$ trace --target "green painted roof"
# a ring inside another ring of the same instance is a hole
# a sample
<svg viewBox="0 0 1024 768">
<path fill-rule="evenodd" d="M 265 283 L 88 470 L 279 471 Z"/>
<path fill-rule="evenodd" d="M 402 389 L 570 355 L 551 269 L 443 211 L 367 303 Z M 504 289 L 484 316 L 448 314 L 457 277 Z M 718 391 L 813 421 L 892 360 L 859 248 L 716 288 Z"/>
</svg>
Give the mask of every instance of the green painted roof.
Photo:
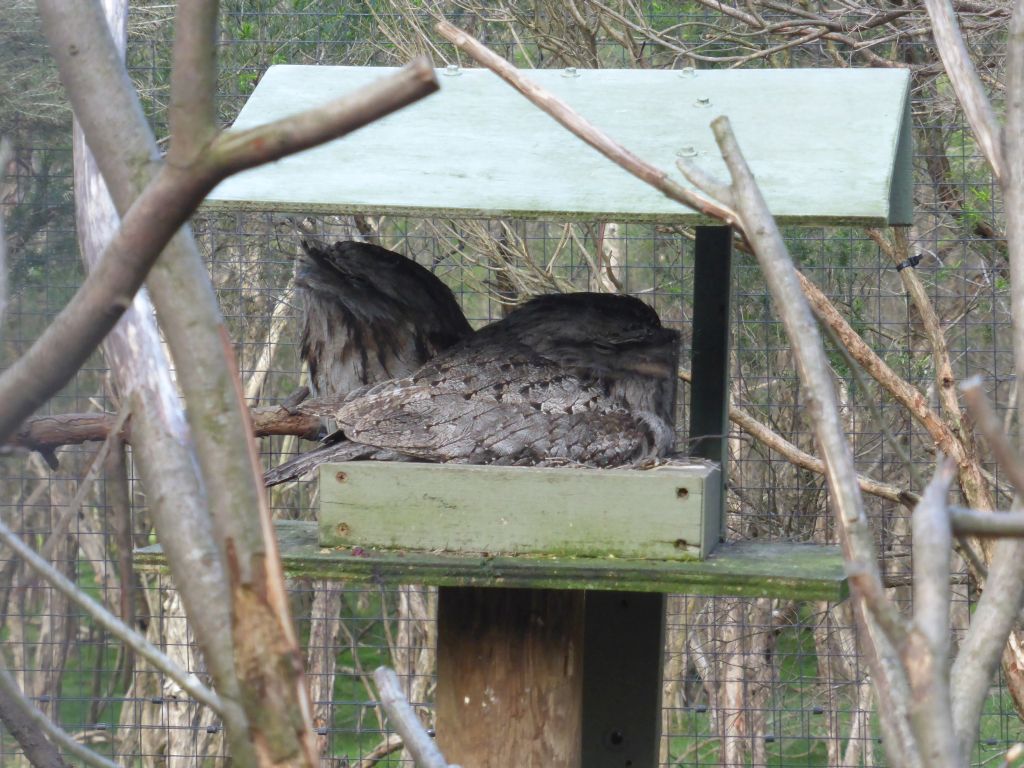
<svg viewBox="0 0 1024 768">
<path fill-rule="evenodd" d="M 718 115 L 727 114 L 773 213 L 785 224 L 910 224 L 912 179 L 908 97 L 910 73 L 901 69 L 601 70 L 530 70 L 528 76 L 563 99 L 624 146 L 683 181 L 674 163 L 680 154 L 724 180 L 728 178 L 708 124 Z M 225 180 L 209 197 L 205 208 L 336 213 L 355 213 L 676 222 L 697 222 L 699 217 L 626 173 L 571 134 L 487 70 L 466 69 L 454 74 L 439 69 L 440 92 L 342 139 Z M 234 124 L 249 128 L 326 102 L 390 72 L 390 68 L 279 65 L 269 68 Z"/>
</svg>

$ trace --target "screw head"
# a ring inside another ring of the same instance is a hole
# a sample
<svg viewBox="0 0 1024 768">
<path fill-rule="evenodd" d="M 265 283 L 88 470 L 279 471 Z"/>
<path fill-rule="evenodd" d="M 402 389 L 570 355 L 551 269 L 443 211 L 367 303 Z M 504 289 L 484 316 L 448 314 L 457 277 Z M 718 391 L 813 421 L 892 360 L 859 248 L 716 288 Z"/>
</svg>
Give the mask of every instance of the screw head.
<svg viewBox="0 0 1024 768">
<path fill-rule="evenodd" d="M 576 78 L 581 76 L 576 67 L 567 67 L 563 70 L 562 75 L 563 77 L 572 78 Z"/>
<path fill-rule="evenodd" d="M 680 148 L 676 153 L 678 157 L 685 158 L 691 158 L 697 156 L 698 153 L 695 147 L 688 145 Z"/>
<path fill-rule="evenodd" d="M 694 106 L 700 108 L 706 108 L 711 106 L 711 101 L 710 97 L 698 97 L 694 103 Z"/>
<path fill-rule="evenodd" d="M 686 79 L 691 79 L 696 77 L 696 71 L 694 67 L 690 66 L 686 66 L 679 70 L 679 77 Z"/>
<path fill-rule="evenodd" d="M 462 74 L 461 67 L 457 64 L 450 64 L 446 66 L 443 74 L 450 77 L 459 76 Z"/>
</svg>

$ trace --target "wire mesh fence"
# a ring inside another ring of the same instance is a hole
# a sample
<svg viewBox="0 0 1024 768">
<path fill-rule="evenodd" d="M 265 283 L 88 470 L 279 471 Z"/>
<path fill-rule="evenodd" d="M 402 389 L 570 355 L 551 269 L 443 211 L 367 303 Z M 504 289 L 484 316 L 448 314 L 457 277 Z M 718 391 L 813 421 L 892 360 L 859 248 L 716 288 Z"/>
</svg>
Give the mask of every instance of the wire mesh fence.
<svg viewBox="0 0 1024 768">
<path fill-rule="evenodd" d="M 897 66 L 914 67 L 916 214 L 908 246 L 943 328 L 954 377 L 982 374 L 996 405 L 1008 413 L 1015 397 L 1000 197 L 943 82 L 918 9 L 908 8 L 875 25 L 870 4 L 824 3 L 818 19 L 783 4 L 732 3 L 721 13 L 697 3 L 441 3 L 232 0 L 223 3 L 220 49 L 220 115 L 229 123 L 268 65 L 279 63 L 391 65 L 426 50 L 439 66 L 459 58 L 430 34 L 432 18 L 444 14 L 520 65 L 544 67 Z M 249 403 L 277 404 L 302 383 L 292 268 L 300 239 L 369 239 L 418 260 L 452 287 L 474 326 L 500 316 L 507 302 L 552 290 L 619 290 L 640 296 L 683 333 L 683 367 L 688 366 L 693 280 L 693 230 L 656 225 L 323 216 L 200 212 L 192 222 L 234 341 Z M 869 765 L 884 761 L 871 694 L 849 605 L 681 595 L 669 600 L 665 655 L 661 765 Z M 32 700 L 83 742 L 132 765 L 216 765 L 225 763 L 220 723 L 166 678 L 150 670 L 0 547 L 0 657 Z M 0 516 L 52 562 L 190 669 L 202 675 L 182 609 L 166 573 L 135 570 L 130 552 L 152 541 L 144 493 L 128 457 L 109 456 L 95 442 L 63 448 L 54 456 L 14 452 L 3 456 Z M 0 124 L 16 145 L 0 189 L 9 238 L 10 299 L 4 320 L 0 364 L 7 365 L 29 346 L 81 282 L 71 187 L 70 117 L 28 4 L 18 0 L 1 13 L 0 71 L 8 72 L 10 113 Z M 324 766 L 409 764 L 378 708 L 368 672 L 383 662 L 396 668 L 426 723 L 431 721 L 436 636 L 436 591 L 299 579 L 290 581 L 294 617 L 305 648 Z M 794 451 L 814 451 L 788 346 L 752 257 L 740 251 L 735 266 L 731 405 L 783 441 L 761 441 L 739 422 L 732 424 L 727 538 L 834 541 L 823 477 L 794 463 Z M 846 228 L 793 228 L 784 234 L 799 267 L 893 371 L 937 407 L 934 354 L 920 310 L 909 298 L 896 265 L 905 254 L 895 233 Z M 858 471 L 897 492 L 920 490 L 935 458 L 934 438 L 825 336 Z M 133 2 L 127 61 L 158 135 L 165 136 L 173 5 Z M 891 590 L 909 603 L 910 527 L 907 506 L 883 494 L 867 497 Z M 116 412 L 121 405 L 102 359 L 98 354 L 45 410 L 50 413 Z M 983 763 L 1024 737 L 1012 695 L 1002 684 L 993 689 L 974 759 Z M 1001 5 L 965 18 L 976 60 L 999 95 Z M 272 491 L 275 517 L 308 520 L 316 515 L 316 483 L 301 482 Z M 964 566 L 957 584 L 954 630 L 967 627 L 976 586 Z M 270 467 L 304 448 L 293 436 L 262 441 L 263 458 Z M 24 762 L 16 743 L 0 729 L 0 764 Z M 986 464 L 998 503 L 1010 500 L 996 468 Z M 688 424 L 685 386 L 678 424 Z M 786 28 L 819 33 L 795 40 Z"/>
</svg>

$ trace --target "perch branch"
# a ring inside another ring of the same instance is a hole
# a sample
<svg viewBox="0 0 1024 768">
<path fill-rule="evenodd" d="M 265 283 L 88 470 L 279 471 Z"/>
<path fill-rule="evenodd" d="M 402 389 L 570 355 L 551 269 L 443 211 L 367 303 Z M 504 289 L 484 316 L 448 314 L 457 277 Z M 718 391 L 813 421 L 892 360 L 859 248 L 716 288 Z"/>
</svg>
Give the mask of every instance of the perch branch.
<svg viewBox="0 0 1024 768">
<path fill-rule="evenodd" d="M 382 666 L 374 670 L 373 677 L 378 689 L 381 707 L 385 710 L 390 723 L 402 738 L 405 749 L 410 753 L 417 768 L 458 768 L 449 765 L 431 737 L 427 733 L 415 712 L 405 698 L 398 678 L 393 670 Z"/>
<path fill-rule="evenodd" d="M 45 453 L 66 445 L 77 445 L 85 442 L 105 440 L 111 429 L 115 429 L 116 414 L 107 412 L 67 414 L 34 417 L 26 420 L 6 445 Z M 250 409 L 254 436 L 292 435 L 308 440 L 316 440 L 322 424 L 317 413 L 302 410 L 308 403 L 304 403 L 292 413 L 278 406 L 265 406 Z M 130 418 L 118 433 L 126 442 L 133 443 L 133 430 Z"/>
<path fill-rule="evenodd" d="M 81 590 L 63 574 L 22 541 L 9 527 L 0 521 L 0 538 L 28 565 L 59 591 L 80 607 L 100 626 L 121 640 L 138 655 L 144 658 L 179 684 L 186 693 L 218 714 L 222 712 L 223 707 L 218 695 L 201 684 L 197 678 L 180 667 L 171 659 L 100 604 Z"/>
</svg>

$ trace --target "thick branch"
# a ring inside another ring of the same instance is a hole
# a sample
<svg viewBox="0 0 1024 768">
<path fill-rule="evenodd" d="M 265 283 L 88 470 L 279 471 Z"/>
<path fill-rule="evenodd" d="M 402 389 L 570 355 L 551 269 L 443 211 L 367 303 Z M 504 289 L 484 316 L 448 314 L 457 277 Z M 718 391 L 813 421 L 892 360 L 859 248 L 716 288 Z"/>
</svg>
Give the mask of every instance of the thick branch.
<svg viewBox="0 0 1024 768">
<path fill-rule="evenodd" d="M 233 638 L 229 621 L 231 603 L 224 562 L 214 536 L 208 500 L 192 437 L 172 376 L 170 363 L 158 333 L 153 309 L 145 289 L 140 289 L 120 321 L 103 341 L 103 353 L 111 369 L 125 414 L 131 402 L 136 412 L 133 452 L 146 492 L 155 529 L 174 571 L 175 582 L 195 632 L 206 666 L 222 699 L 221 716 L 228 734 L 231 753 L 237 761 L 254 762 L 255 755 L 250 742 L 246 717 L 237 703 L 241 696 L 234 670 Z M 95 268 L 120 226 L 120 218 L 77 119 L 73 129 L 76 220 L 82 257 L 90 271 Z M 119 56 L 123 58 L 127 40 L 128 0 L 104 0 L 104 14 Z M 121 555 L 130 558 L 130 545 Z"/>
<path fill-rule="evenodd" d="M 179 2 L 176 12 L 170 102 L 168 113 L 171 140 L 167 160 L 172 165 L 188 166 L 194 162 L 217 133 L 215 97 L 216 83 L 216 70 L 215 63 L 218 2 Z"/>
<path fill-rule="evenodd" d="M 927 766 L 961 766 L 955 733 L 948 726 L 952 720 L 949 680 L 946 673 L 950 651 L 949 617 L 952 594 L 950 583 L 950 560 L 952 544 L 952 533 L 946 505 L 950 484 L 954 476 L 955 463 L 944 459 L 926 488 L 912 518 L 912 528 L 914 548 L 913 569 L 914 620 L 912 629 L 901 651 L 913 694 L 910 713 Z"/>
</svg>

